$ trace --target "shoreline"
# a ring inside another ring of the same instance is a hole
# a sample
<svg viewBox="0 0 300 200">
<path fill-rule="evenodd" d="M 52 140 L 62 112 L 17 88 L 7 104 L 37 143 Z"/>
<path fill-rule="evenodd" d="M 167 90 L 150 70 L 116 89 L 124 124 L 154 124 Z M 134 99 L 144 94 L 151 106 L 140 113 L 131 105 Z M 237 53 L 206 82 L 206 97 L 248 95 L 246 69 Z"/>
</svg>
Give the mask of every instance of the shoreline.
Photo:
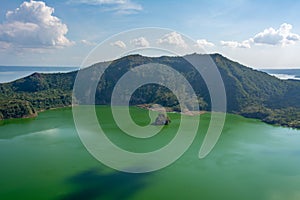
<svg viewBox="0 0 300 200">
<path fill-rule="evenodd" d="M 10 120 L 23 119 L 33 119 L 37 117 L 38 117 L 39 113 L 44 113 L 42 112 L 53 110 L 65 108 L 69 108 L 73 106 L 71 105 L 67 105 L 69 106 L 58 107 L 46 109 L 36 110 L 34 114 L 22 116 L 23 117 L 10 118 L 0 119 L 0 123 L 2 120 L 2 122 L 6 120 Z"/>
<path fill-rule="evenodd" d="M 138 108 L 139 108 L 148 110 L 158 112 L 175 113 L 187 116 L 193 116 L 202 115 L 211 111 L 195 111 L 185 110 L 181 112 L 175 110 L 171 107 L 163 107 L 157 104 L 140 104 L 138 105 L 131 105 Z M 39 114 L 40 113 L 51 110 L 61 109 L 66 108 L 70 108 L 77 105 L 66 105 L 66 106 L 50 108 L 48 109 L 42 109 L 37 111 L 34 114 L 21 117 L 17 118 L 14 118 L 0 119 L 0 122 L 4 122 L 5 120 L 24 119 L 35 119 Z M 274 126 L 278 126 L 288 128 L 297 129 L 295 130 L 300 130 L 300 127 L 286 124 L 275 123 L 271 123 L 260 118 L 254 117 L 249 117 L 245 116 L 241 113 L 227 113 L 230 114 L 235 114 L 246 118 L 259 120 L 264 123 L 267 124 Z"/>
<path fill-rule="evenodd" d="M 201 115 L 207 113 L 207 111 L 191 111 L 187 109 L 186 109 L 181 112 L 176 111 L 171 107 L 163 107 L 157 104 L 138 104 L 140 105 L 135 105 L 136 107 L 149 110 L 151 111 L 171 113 L 176 113 L 184 115 L 191 116 Z"/>
</svg>

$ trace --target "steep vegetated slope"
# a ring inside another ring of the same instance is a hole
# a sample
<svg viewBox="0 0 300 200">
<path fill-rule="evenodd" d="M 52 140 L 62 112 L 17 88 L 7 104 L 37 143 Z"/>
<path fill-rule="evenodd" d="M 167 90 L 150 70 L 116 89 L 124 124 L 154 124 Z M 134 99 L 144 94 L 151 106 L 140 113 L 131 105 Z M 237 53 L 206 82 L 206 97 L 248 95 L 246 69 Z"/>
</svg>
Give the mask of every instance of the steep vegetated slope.
<svg viewBox="0 0 300 200">
<path fill-rule="evenodd" d="M 227 99 L 227 111 L 248 117 L 260 119 L 268 123 L 300 128 L 300 81 L 290 80 L 281 80 L 260 71 L 255 70 L 228 59 L 219 54 L 206 55 L 192 54 L 182 57 L 171 57 L 165 56 L 152 58 L 139 55 L 130 55 L 110 62 L 93 64 L 90 68 L 82 69 L 86 71 L 92 70 L 96 76 L 101 67 L 109 65 L 98 84 L 95 97 L 96 104 L 110 104 L 111 96 L 114 87 L 118 80 L 127 72 L 140 65 L 152 63 L 154 68 L 156 64 L 167 65 L 181 73 L 191 84 L 197 95 L 200 109 L 209 111 L 211 108 L 210 96 L 206 85 L 203 78 L 195 69 L 188 60 L 192 60 L 204 66 L 209 58 L 217 67 L 223 80 L 225 87 Z M 77 72 L 72 72 L 68 73 L 45 74 L 35 73 L 29 76 L 10 83 L 0 84 L 0 99 L 1 103 L 0 114 L 1 119 L 30 116 L 37 111 L 53 108 L 62 107 L 71 105 L 72 99 L 72 91 Z M 147 84 L 136 90 L 131 98 L 130 103 L 134 105 L 148 103 L 157 103 L 165 106 L 172 107 L 176 110 L 181 110 L 178 106 L 178 100 L 170 90 L 165 87 L 154 84 Z M 14 105 L 25 105 L 22 109 L 29 110 L 20 115 L 21 110 Z M 89 103 L 84 97 L 80 97 L 76 100 L 82 103 Z M 91 80 L 96 77 L 89 77 Z M 9 109 L 9 114 L 5 111 Z M 29 111 L 32 107 L 33 111 Z"/>
</svg>

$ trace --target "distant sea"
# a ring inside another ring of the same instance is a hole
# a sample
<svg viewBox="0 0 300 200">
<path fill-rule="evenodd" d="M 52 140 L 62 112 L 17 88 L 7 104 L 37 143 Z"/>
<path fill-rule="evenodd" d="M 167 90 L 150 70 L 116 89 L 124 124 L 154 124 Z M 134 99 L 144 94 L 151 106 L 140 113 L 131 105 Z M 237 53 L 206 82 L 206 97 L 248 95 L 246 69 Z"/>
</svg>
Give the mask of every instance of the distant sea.
<svg viewBox="0 0 300 200">
<path fill-rule="evenodd" d="M 300 69 L 261 69 L 261 71 L 263 71 L 267 73 L 280 79 L 287 80 L 287 79 L 291 79 L 300 80 Z"/>
<path fill-rule="evenodd" d="M 79 67 L 54 67 L 46 66 L 48 67 L 42 66 L 0 66 L 0 83 L 4 83 L 13 81 L 27 76 L 31 74 L 36 72 L 43 73 L 50 73 L 67 72 L 74 71 L 79 69 Z"/>
</svg>

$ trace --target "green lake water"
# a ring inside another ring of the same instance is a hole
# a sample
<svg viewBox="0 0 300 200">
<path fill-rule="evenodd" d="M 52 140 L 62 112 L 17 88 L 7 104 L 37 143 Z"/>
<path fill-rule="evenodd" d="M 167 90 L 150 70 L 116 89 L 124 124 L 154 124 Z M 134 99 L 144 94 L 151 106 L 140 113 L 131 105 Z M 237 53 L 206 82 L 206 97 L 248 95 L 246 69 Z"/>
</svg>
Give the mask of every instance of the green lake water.
<svg viewBox="0 0 300 200">
<path fill-rule="evenodd" d="M 191 147 L 175 162 L 169 166 L 155 172 L 140 174 L 132 174 L 116 171 L 102 164 L 91 156 L 80 141 L 74 125 L 71 107 L 43 112 L 35 119 L 10 120 L 3 122 L 0 126 L 0 199 L 137 199 L 171 199 L 238 200 L 300 200 L 300 131 L 288 128 L 271 126 L 254 119 L 248 119 L 235 115 L 227 115 L 225 126 L 218 142 L 212 152 L 202 160 L 197 157 L 208 125 L 210 114 L 201 115 L 200 126 L 198 133 Z M 138 152 L 147 152 L 163 146 L 171 140 L 175 133 L 179 124 L 180 114 L 169 113 L 172 123 L 163 129 L 157 138 L 149 139 L 133 139 L 127 136 L 118 129 L 111 117 L 109 107 L 101 106 L 97 108 L 99 115 L 105 116 L 100 122 L 110 139 L 123 148 Z M 149 124 L 148 111 L 137 108 L 132 108 L 131 113 L 137 123 L 143 125 Z"/>
</svg>

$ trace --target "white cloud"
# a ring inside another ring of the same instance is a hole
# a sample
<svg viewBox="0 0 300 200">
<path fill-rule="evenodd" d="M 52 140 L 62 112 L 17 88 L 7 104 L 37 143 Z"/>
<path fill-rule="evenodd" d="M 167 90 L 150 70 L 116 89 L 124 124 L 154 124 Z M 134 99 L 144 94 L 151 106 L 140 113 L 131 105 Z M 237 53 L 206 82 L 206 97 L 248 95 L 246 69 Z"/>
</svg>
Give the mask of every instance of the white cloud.
<svg viewBox="0 0 300 200">
<path fill-rule="evenodd" d="M 138 37 L 140 38 L 136 38 L 130 41 L 130 43 L 137 47 L 148 47 L 150 45 L 146 38 L 144 37 Z"/>
<path fill-rule="evenodd" d="M 80 43 L 88 46 L 96 46 L 97 44 L 97 43 L 86 40 L 81 40 Z"/>
<path fill-rule="evenodd" d="M 277 45 L 286 46 L 291 44 L 295 44 L 295 42 L 300 41 L 300 36 L 297 34 L 291 32 L 292 28 L 292 25 L 290 24 L 284 23 L 278 28 L 280 29 L 275 30 L 275 29 L 271 27 L 255 35 L 253 39 L 254 43 L 259 44 Z"/>
<path fill-rule="evenodd" d="M 255 43 L 261 44 L 265 44 L 274 45 L 280 44 L 280 43 L 283 39 L 283 37 L 279 32 L 272 28 L 267 28 L 269 29 L 266 29 L 262 32 L 259 33 L 255 35 L 253 39 Z"/>
<path fill-rule="evenodd" d="M 4 23 L 0 24 L 0 41 L 10 44 L 9 46 L 12 46 L 20 48 L 48 48 L 71 46 L 74 43 L 65 37 L 68 31 L 66 24 L 63 24 L 60 19 L 55 16 L 53 16 L 54 10 L 53 8 L 47 6 L 44 2 L 40 1 L 33 1 L 28 2 L 23 2 L 20 6 L 13 11 L 8 11 L 6 14 L 6 19 Z"/>
<path fill-rule="evenodd" d="M 163 44 L 172 45 L 184 48 L 187 48 L 187 45 L 180 34 L 176 32 L 172 32 L 170 33 L 165 35 L 160 39 L 158 41 L 159 44 Z"/>
<path fill-rule="evenodd" d="M 222 46 L 233 48 L 251 48 L 251 45 L 250 44 L 252 40 L 250 38 L 249 40 L 245 40 L 242 42 L 241 43 L 236 41 L 222 41 L 220 42 Z"/>
<path fill-rule="evenodd" d="M 68 2 L 73 3 L 84 4 L 98 6 L 96 5 L 104 7 L 105 12 L 106 11 L 110 11 L 115 12 L 118 14 L 134 14 L 139 12 L 143 10 L 143 8 L 140 4 L 133 2 L 130 0 L 71 0 Z"/>
<path fill-rule="evenodd" d="M 220 41 L 221 45 L 227 47 L 236 48 L 238 46 L 238 42 L 234 41 Z"/>
<path fill-rule="evenodd" d="M 11 46 L 11 44 L 9 43 L 0 41 L 0 49 L 5 49 L 3 50 L 10 48 Z"/>
<path fill-rule="evenodd" d="M 286 38 L 287 40 L 294 41 L 299 41 L 300 40 L 300 36 L 296 34 L 290 33 L 292 34 L 289 34 Z"/>
<path fill-rule="evenodd" d="M 213 43 L 209 42 L 208 41 L 204 39 L 201 39 L 196 41 L 196 46 L 201 47 L 199 48 L 211 47 L 215 46 Z"/>
<path fill-rule="evenodd" d="M 291 32 L 292 28 L 292 24 L 283 23 L 277 30 L 271 27 L 257 34 L 252 38 L 242 41 L 244 42 L 230 41 L 222 41 L 220 42 L 222 46 L 224 46 L 234 48 L 251 48 L 252 43 L 253 44 L 262 45 L 271 45 L 276 46 L 274 45 L 286 46 L 294 44 L 298 41 L 300 41 L 300 35 Z"/>
<path fill-rule="evenodd" d="M 119 40 L 117 41 L 116 41 L 110 44 L 110 45 L 118 47 L 124 49 L 126 48 L 126 45 L 123 41 Z"/>
</svg>

